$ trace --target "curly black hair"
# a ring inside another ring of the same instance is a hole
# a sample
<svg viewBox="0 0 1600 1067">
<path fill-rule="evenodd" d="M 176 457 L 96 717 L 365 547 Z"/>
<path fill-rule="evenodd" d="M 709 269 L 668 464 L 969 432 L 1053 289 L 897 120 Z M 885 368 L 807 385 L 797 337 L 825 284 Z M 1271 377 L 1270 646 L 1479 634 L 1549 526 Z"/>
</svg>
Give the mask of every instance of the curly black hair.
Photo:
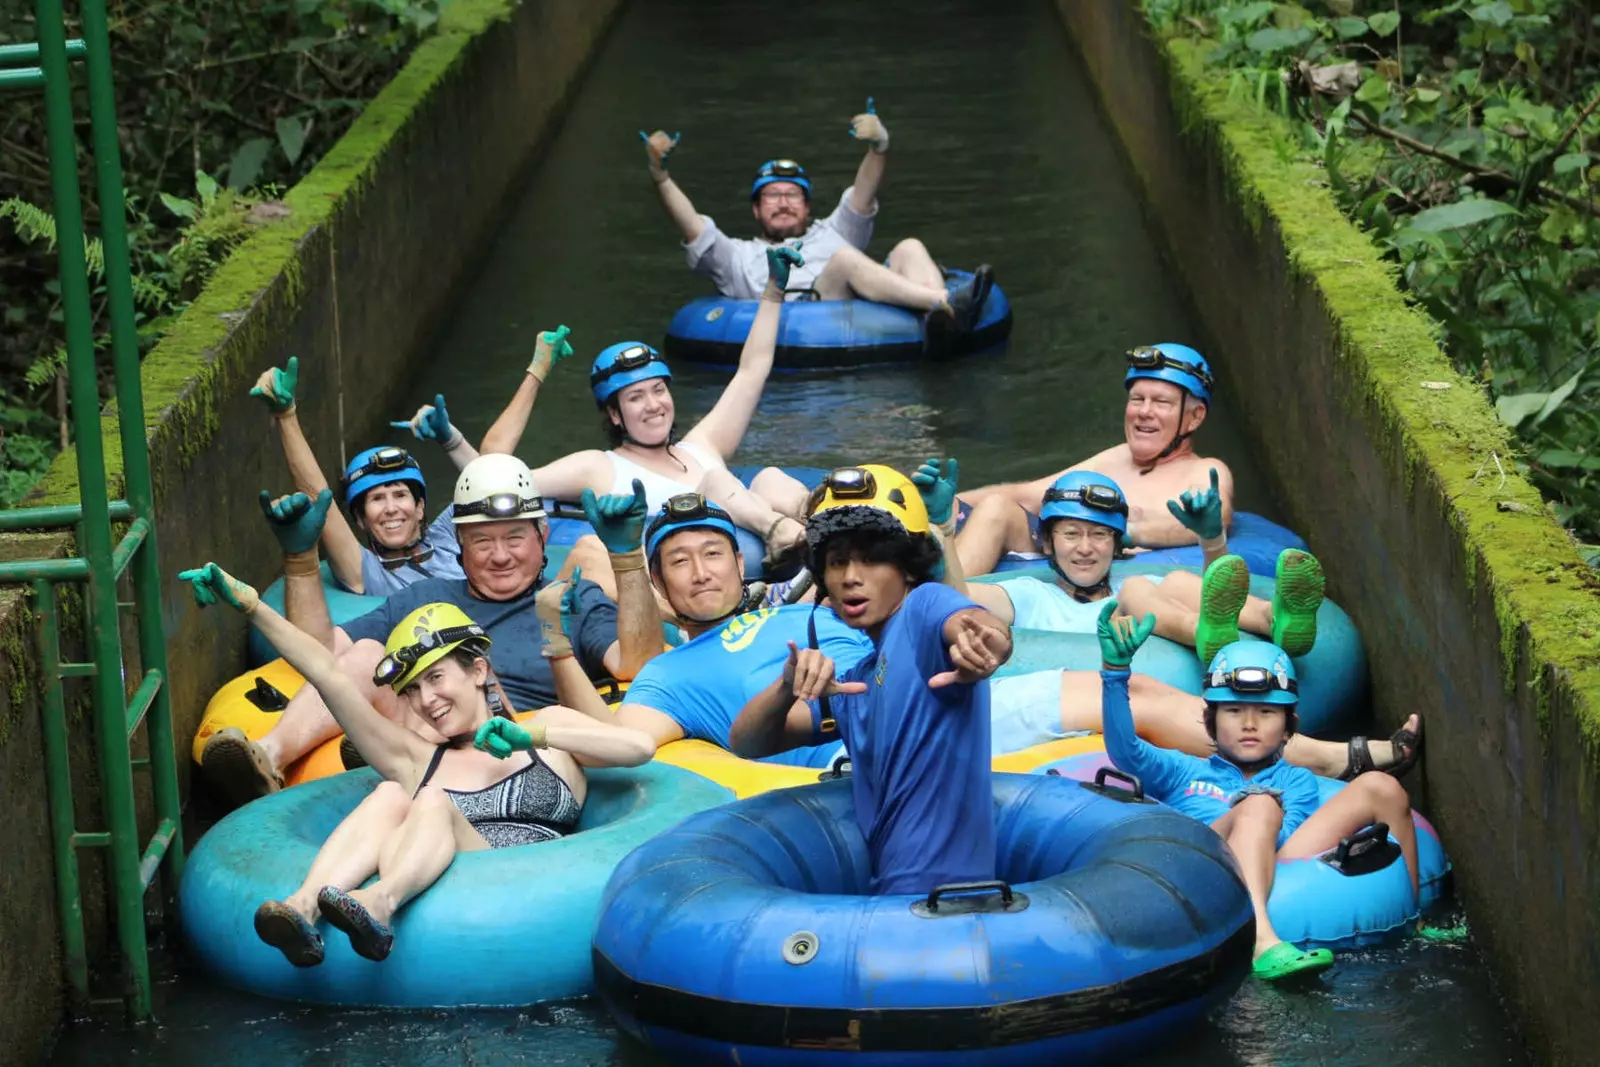
<svg viewBox="0 0 1600 1067">
<path fill-rule="evenodd" d="M 912 585 L 919 585 L 934 578 L 943 562 L 943 552 L 937 540 L 929 534 L 911 534 L 896 524 L 892 532 L 874 524 L 827 534 L 818 544 L 809 561 L 809 567 L 816 587 L 818 601 L 827 595 L 824 576 L 826 559 L 829 549 L 838 546 L 848 553 L 870 563 L 892 563 L 907 574 Z"/>
</svg>

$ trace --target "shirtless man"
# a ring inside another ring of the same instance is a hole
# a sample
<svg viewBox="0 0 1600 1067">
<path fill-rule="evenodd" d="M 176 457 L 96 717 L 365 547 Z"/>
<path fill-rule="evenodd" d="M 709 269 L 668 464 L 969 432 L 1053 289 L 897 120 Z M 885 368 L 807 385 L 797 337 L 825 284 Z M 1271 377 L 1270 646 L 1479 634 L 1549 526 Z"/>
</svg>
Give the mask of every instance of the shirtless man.
<svg viewBox="0 0 1600 1067">
<path fill-rule="evenodd" d="M 1208 363 L 1198 352 L 1180 344 L 1164 343 L 1131 350 L 1125 383 L 1128 393 L 1124 422 L 1125 442 L 1055 473 L 1030 482 L 1001 484 L 962 492 L 960 500 L 971 507 L 963 532 L 961 558 L 966 574 L 989 573 L 1005 552 L 1037 552 L 1037 509 L 1050 486 L 1070 470 L 1088 470 L 1105 475 L 1123 488 L 1128 503 L 1127 536 L 1132 545 L 1155 548 L 1195 544 L 1199 538 L 1168 509 L 1167 501 L 1179 499 L 1186 492 L 1214 486 L 1221 499 L 1225 529 L 1232 519 L 1233 477 L 1226 463 L 1196 454 L 1190 438 L 1204 422 L 1214 382 Z"/>
</svg>

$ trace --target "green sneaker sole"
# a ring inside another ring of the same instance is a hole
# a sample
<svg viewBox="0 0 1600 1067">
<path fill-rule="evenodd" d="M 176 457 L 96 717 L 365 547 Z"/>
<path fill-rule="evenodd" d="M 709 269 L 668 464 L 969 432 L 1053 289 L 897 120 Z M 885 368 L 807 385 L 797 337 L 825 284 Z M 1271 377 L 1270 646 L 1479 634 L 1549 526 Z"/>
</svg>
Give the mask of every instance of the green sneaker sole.
<svg viewBox="0 0 1600 1067">
<path fill-rule="evenodd" d="M 1317 613 L 1324 599 L 1325 579 L 1320 563 L 1313 555 L 1302 550 L 1286 549 L 1278 557 L 1272 607 L 1273 615 L 1272 640 L 1292 658 L 1306 655 L 1314 646 L 1317 634 Z"/>
<path fill-rule="evenodd" d="M 1249 567 L 1241 557 L 1228 555 L 1215 560 L 1207 569 L 1202 579 L 1199 614 L 1196 626 L 1196 653 L 1204 668 L 1208 667 L 1219 650 L 1239 639 L 1238 617 L 1249 595 Z"/>
</svg>

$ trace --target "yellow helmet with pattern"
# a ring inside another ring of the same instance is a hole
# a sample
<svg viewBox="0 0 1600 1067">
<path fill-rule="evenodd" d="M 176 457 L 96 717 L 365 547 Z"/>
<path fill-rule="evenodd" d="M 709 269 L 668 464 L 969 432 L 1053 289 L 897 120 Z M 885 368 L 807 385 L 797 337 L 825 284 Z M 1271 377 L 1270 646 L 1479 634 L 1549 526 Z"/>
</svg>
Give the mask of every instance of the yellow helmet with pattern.
<svg viewBox="0 0 1600 1067">
<path fill-rule="evenodd" d="M 437 602 L 419 607 L 407 615 L 391 632 L 386 642 L 385 655 L 373 673 L 374 685 L 389 685 L 398 693 L 414 682 L 423 671 L 456 649 L 463 649 L 480 655 L 485 654 L 491 643 L 486 633 L 459 607 L 451 603 Z"/>
</svg>

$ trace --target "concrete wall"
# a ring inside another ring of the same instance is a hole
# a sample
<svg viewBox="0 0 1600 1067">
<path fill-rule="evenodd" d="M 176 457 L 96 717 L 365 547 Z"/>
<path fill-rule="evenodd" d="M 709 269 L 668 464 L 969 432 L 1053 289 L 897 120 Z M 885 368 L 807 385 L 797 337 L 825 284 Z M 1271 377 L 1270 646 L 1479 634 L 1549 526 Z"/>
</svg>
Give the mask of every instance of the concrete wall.
<svg viewBox="0 0 1600 1067">
<path fill-rule="evenodd" d="M 408 366 L 427 357 L 424 348 L 493 231 L 516 181 L 561 117 L 621 0 L 455 0 L 440 27 L 316 169 L 284 197 L 290 217 L 265 226 L 237 251 L 144 365 L 146 415 L 158 501 L 158 541 L 165 572 L 214 558 L 260 584 L 272 579 L 277 550 L 256 503 L 257 490 L 290 485 L 269 418 L 247 391 L 261 370 L 300 356 L 300 416 L 329 477 L 338 476 L 341 432 L 349 453 L 388 419 Z M 9 813 L 0 830 L 6 876 L 0 898 L 0 975 L 0 1065 L 34 1062 L 63 1012 L 38 721 L 34 629 L 25 598 L 5 593 L 0 605 L 0 801 Z M 163 597 L 180 772 L 188 780 L 190 740 L 210 693 L 244 668 L 242 621 L 226 612 L 201 613 L 175 582 Z M 75 455 L 62 455 L 31 503 L 76 501 Z M 31 539 L 0 538 L 0 558 L 66 552 L 64 536 Z M 82 824 L 97 828 L 90 758 L 77 760 Z M 113 486 L 121 484 L 113 423 L 107 422 Z"/>
<path fill-rule="evenodd" d="M 1406 307 L 1376 249 L 1338 214 L 1321 171 L 1303 158 L 1278 121 L 1227 94 L 1202 68 L 1203 45 L 1154 41 L 1138 5 L 1127 0 L 1058 0 L 1181 276 L 1213 339 L 1219 383 L 1252 426 L 1266 467 L 1292 520 L 1328 567 L 1331 591 L 1367 636 L 1379 722 L 1390 728 L 1415 709 L 1428 717 L 1425 780 L 1428 804 L 1452 856 L 1473 929 L 1537 1054 L 1554 1063 L 1590 1063 L 1600 1042 L 1600 966 L 1596 922 L 1600 891 L 1600 782 L 1595 751 L 1600 613 L 1594 578 L 1510 460 L 1514 448 L 1475 383 L 1452 372 L 1420 314 Z"/>
</svg>

